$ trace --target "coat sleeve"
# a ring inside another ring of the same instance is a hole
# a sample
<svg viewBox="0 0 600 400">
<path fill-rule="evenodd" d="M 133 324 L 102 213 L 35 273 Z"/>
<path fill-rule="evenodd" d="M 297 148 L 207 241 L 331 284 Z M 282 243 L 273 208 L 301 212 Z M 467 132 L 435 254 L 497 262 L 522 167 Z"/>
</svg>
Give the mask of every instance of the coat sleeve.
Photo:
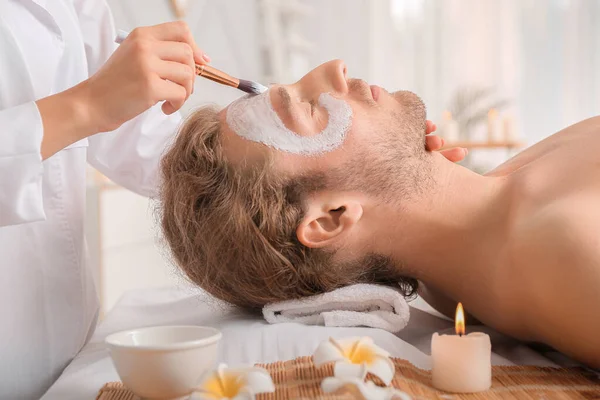
<svg viewBox="0 0 600 400">
<path fill-rule="evenodd" d="M 43 134 L 42 120 L 35 102 L 29 102 L 18 106 L 0 110 L 0 227 L 44 220 L 46 216 L 44 211 L 42 191 L 43 167 L 41 153 L 41 146 Z"/>
<path fill-rule="evenodd" d="M 162 113 L 159 105 L 157 105 L 124 124 L 115 131 L 97 134 L 89 138 L 88 161 L 92 166 L 115 182 L 139 194 L 150 196 L 155 195 L 158 182 L 158 165 L 162 154 L 171 141 L 181 120 L 179 113 L 167 116 Z M 117 46 L 114 42 L 115 30 L 111 12 L 105 0 L 74 0 L 85 47 L 89 73 L 90 77 L 105 63 Z"/>
</svg>

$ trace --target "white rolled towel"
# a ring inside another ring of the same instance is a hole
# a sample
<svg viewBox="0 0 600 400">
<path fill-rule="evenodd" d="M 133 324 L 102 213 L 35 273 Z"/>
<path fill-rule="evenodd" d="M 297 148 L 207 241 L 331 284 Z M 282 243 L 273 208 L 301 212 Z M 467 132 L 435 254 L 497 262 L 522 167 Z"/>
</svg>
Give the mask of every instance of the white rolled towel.
<svg viewBox="0 0 600 400">
<path fill-rule="evenodd" d="M 304 298 L 267 304 L 263 309 L 263 317 L 271 324 L 287 322 L 295 322 L 310 325 L 322 325 L 330 327 L 350 327 L 363 326 L 383 329 L 392 332 L 399 332 L 407 325 L 409 318 L 409 307 L 403 295 L 397 290 L 388 286 L 369 284 L 356 284 L 325 293 Z"/>
</svg>

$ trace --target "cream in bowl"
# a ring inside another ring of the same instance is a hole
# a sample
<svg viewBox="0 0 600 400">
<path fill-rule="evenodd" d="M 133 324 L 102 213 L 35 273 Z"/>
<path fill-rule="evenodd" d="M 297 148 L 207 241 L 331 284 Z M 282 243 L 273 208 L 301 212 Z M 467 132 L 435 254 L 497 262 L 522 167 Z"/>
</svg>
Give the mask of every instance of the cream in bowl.
<svg viewBox="0 0 600 400">
<path fill-rule="evenodd" d="M 204 373 L 213 368 L 217 357 L 217 345 L 222 335 L 217 329 L 197 326 L 159 326 L 131 330 L 115 333 L 108 336 L 105 340 L 117 371 L 124 385 L 138 396 L 148 399 L 174 399 L 187 396 L 194 391 Z"/>
</svg>

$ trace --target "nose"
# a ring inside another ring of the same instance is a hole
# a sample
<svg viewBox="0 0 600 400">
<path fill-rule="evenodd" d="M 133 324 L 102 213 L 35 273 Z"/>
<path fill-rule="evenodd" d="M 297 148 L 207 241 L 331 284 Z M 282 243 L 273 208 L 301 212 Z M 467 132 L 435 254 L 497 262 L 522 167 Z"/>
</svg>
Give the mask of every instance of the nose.
<svg viewBox="0 0 600 400">
<path fill-rule="evenodd" d="M 347 93 L 348 89 L 347 84 L 347 68 L 345 63 L 341 60 L 332 60 L 322 65 L 324 69 L 324 74 L 326 74 L 331 83 L 333 90 L 339 92 L 343 93 Z"/>
<path fill-rule="evenodd" d="M 304 76 L 298 83 L 304 93 L 308 92 L 318 96 L 320 93 L 333 92 L 344 94 L 348 93 L 347 78 L 347 68 L 345 63 L 341 60 L 332 60 L 317 67 Z"/>
</svg>

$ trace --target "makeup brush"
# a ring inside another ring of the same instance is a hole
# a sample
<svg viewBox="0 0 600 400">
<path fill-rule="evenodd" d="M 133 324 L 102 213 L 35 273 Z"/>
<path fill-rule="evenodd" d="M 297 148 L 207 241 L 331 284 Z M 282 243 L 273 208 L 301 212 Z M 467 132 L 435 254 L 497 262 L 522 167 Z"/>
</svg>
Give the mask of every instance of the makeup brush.
<svg viewBox="0 0 600 400">
<path fill-rule="evenodd" d="M 210 80 L 226 85 L 231 86 L 247 93 L 252 94 L 259 94 L 265 92 L 268 88 L 259 83 L 252 81 L 235 78 L 213 67 L 206 65 L 200 65 L 196 64 L 196 74 Z"/>
<path fill-rule="evenodd" d="M 195 70 L 197 75 L 221 84 L 233 87 L 250 94 L 259 94 L 265 92 L 268 88 L 257 82 L 235 78 L 226 73 L 208 65 L 203 65 L 195 64 Z M 119 30 L 114 42 L 120 44 L 125 40 L 129 33 L 125 31 Z"/>
</svg>

